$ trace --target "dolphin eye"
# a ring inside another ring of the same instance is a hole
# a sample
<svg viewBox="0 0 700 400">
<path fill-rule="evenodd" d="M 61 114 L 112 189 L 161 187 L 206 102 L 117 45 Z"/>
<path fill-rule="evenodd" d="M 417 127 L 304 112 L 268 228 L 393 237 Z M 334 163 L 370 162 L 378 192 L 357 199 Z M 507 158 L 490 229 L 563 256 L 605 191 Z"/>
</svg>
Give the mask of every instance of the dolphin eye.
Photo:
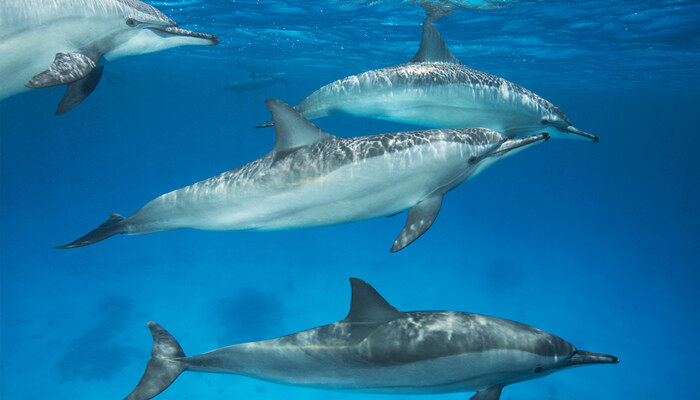
<svg viewBox="0 0 700 400">
<path fill-rule="evenodd" d="M 137 23 L 135 19 L 131 18 L 127 18 L 126 21 L 126 25 L 132 27 L 136 26 Z"/>
<path fill-rule="evenodd" d="M 534 368 L 534 373 L 540 373 L 544 371 L 544 367 L 539 365 Z"/>
<path fill-rule="evenodd" d="M 477 161 L 476 157 L 473 156 L 468 159 L 468 162 L 470 165 L 475 163 Z"/>
</svg>

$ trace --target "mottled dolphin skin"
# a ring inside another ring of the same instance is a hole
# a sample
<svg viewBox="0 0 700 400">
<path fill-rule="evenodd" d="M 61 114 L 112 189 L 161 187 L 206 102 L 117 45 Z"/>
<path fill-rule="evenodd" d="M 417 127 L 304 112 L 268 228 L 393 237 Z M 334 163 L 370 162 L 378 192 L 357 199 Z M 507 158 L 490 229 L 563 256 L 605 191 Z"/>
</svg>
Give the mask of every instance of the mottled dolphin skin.
<svg viewBox="0 0 700 400">
<path fill-rule="evenodd" d="M 158 197 L 127 218 L 112 213 L 109 220 L 86 235 L 60 248 L 74 248 L 97 242 L 118 233 L 138 234 L 184 228 L 219 230 L 272 230 L 329 225 L 394 214 L 411 207 L 406 225 L 392 247 L 391 252 L 400 250 L 419 237 L 431 226 L 439 211 L 444 194 L 500 158 L 548 138 L 547 132 L 511 140 L 498 132 L 482 128 L 430 130 L 384 134 L 349 138 L 336 137 L 319 129 L 286 104 L 277 100 L 267 100 L 267 104 L 275 122 L 276 144 L 270 153 L 244 166 Z"/>
<path fill-rule="evenodd" d="M 503 386 L 544 376 L 568 367 L 585 364 L 618 363 L 615 356 L 578 350 L 563 339 L 527 325 L 499 318 L 470 313 L 447 311 L 426 311 L 402 312 L 390 305 L 367 282 L 351 277 L 352 294 L 350 310 L 346 318 L 338 322 L 270 340 L 233 345 L 188 358 L 175 339 L 156 323 L 148 322 L 154 341 L 152 356 L 139 383 L 125 400 L 148 400 L 162 392 L 185 370 L 236 374 L 281 383 L 339 390 L 386 393 L 425 394 L 456 392 L 477 392 L 471 400 L 498 400 Z"/>
<path fill-rule="evenodd" d="M 424 21 L 422 40 L 416 56 L 407 63 L 354 75 L 338 80 L 320 88 L 296 105 L 295 109 L 308 119 L 314 119 L 337 113 L 408 123 L 433 128 L 459 128 L 480 127 L 502 132 L 509 138 L 544 130 L 554 137 L 578 135 L 596 141 L 597 137 L 574 128 L 565 114 L 553 104 L 528 90 L 502 78 L 466 67 L 450 52 L 438 31 L 432 23 L 436 19 L 430 16 Z M 257 127 L 272 126 L 273 122 L 269 121 Z"/>
<path fill-rule="evenodd" d="M 143 54 L 183 45 L 212 45 L 218 43 L 218 39 L 211 35 L 189 31 L 178 27 L 176 23 L 155 8 L 138 0 L 3 0 L 0 5 L 0 100 L 29 89 L 63 85 L 67 85 L 67 90 L 56 111 L 57 115 L 63 114 L 82 101 L 94 90 L 101 76 L 103 67 L 98 65 L 101 58 L 112 60 L 127 56 Z"/>
</svg>

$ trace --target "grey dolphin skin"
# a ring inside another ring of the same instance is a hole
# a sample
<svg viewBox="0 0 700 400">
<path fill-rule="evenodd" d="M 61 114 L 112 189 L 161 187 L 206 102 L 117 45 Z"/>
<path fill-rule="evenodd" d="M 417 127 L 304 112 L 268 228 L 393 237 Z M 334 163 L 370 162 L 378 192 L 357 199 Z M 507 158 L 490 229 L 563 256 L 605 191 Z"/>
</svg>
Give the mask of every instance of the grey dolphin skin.
<svg viewBox="0 0 700 400">
<path fill-rule="evenodd" d="M 367 283 L 359 279 L 350 278 L 352 293 L 350 310 L 346 318 L 338 322 L 270 340 L 233 345 L 198 355 L 187 357 L 176 340 L 156 323 L 148 322 L 154 341 L 152 356 L 140 381 L 125 400 L 148 400 L 161 393 L 184 371 L 192 371 L 237 374 L 280 383 L 338 390 L 385 393 L 428 394 L 459 392 L 477 392 L 470 400 L 498 400 L 504 386 L 518 382 L 538 378 L 569 367 L 587 364 L 619 363 L 615 356 L 579 350 L 561 338 L 524 324 L 499 318 L 469 313 L 448 311 L 425 311 L 403 312 L 393 307 Z"/>
<path fill-rule="evenodd" d="M 184 45 L 213 45 L 218 43 L 218 39 L 212 35 L 185 30 L 154 7 L 137 0 L 65 0 L 57 1 L 35 0 L 3 0 L 0 5 L 0 100 L 29 89 L 67 85 L 67 90 L 56 111 L 57 116 L 65 113 L 86 98 L 95 88 L 101 78 L 103 66 L 98 65 L 101 59 L 113 60 L 128 56 L 147 53 Z"/>
<path fill-rule="evenodd" d="M 392 247 L 391 252 L 401 250 L 420 236 L 431 226 L 441 207 L 443 195 L 497 160 L 549 138 L 546 132 L 512 140 L 497 132 L 483 128 L 430 130 L 384 134 L 350 138 L 340 138 L 322 131 L 285 103 L 268 99 L 267 104 L 275 122 L 276 144 L 270 153 L 244 166 L 158 197 L 127 218 L 112 213 L 109 220 L 84 236 L 60 248 L 74 248 L 94 243 L 118 233 L 139 234 L 182 228 L 217 230 L 274 230 L 329 225 L 395 214 L 410 207 L 406 225 Z"/>
<path fill-rule="evenodd" d="M 294 107 L 306 118 L 315 119 L 337 113 L 408 123 L 433 128 L 458 128 L 481 127 L 501 132 L 510 137 L 545 130 L 554 137 L 584 137 L 597 142 L 598 138 L 591 134 L 578 130 L 561 110 L 548 101 L 518 85 L 496 76 L 466 67 L 450 52 L 438 31 L 433 24 L 435 17 L 429 15 L 424 22 L 422 39 L 418 52 L 411 61 L 399 65 L 366 72 L 341 79 L 324 86 L 314 92 Z M 273 121 L 269 121 L 257 127 L 273 126 Z"/>
</svg>

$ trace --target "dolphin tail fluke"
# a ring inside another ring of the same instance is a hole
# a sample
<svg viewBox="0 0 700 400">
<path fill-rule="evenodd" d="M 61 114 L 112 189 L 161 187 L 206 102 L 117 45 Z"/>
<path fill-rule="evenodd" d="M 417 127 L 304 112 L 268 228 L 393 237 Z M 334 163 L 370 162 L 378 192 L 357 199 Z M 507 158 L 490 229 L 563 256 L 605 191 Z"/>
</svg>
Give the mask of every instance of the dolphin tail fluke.
<svg viewBox="0 0 700 400">
<path fill-rule="evenodd" d="M 580 350 L 576 350 L 572 356 L 567 360 L 566 367 L 573 366 L 589 364 L 614 364 L 619 363 L 619 359 L 617 357 L 610 355 Z"/>
<path fill-rule="evenodd" d="M 111 213 L 108 220 L 87 234 L 68 244 L 55 247 L 58 249 L 67 249 L 89 245 L 126 231 L 126 218 L 116 213 Z"/>
<path fill-rule="evenodd" d="M 260 125 L 253 127 L 256 128 L 263 128 L 270 127 L 274 126 L 274 122 L 275 121 L 271 120 Z"/>
<path fill-rule="evenodd" d="M 160 325 L 149 321 L 148 326 L 153 337 L 154 343 L 150 359 L 147 364 L 146 369 L 141 379 L 135 388 L 124 400 L 147 400 L 152 398 L 159 394 L 167 388 L 186 368 L 178 359 L 186 357 L 183 350 L 175 339 L 164 329 Z"/>
</svg>

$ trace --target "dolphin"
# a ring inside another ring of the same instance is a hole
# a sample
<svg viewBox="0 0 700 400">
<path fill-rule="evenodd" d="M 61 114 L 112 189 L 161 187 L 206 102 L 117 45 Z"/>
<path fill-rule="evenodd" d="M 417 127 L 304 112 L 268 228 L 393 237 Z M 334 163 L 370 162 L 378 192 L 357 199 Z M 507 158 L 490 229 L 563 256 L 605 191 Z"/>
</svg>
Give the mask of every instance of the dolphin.
<svg viewBox="0 0 700 400">
<path fill-rule="evenodd" d="M 434 128 L 458 128 L 481 127 L 501 132 L 510 138 L 544 129 L 554 137 L 577 135 L 598 142 L 598 137 L 573 127 L 567 116 L 556 106 L 525 88 L 499 77 L 469 68 L 462 64 L 450 51 L 433 23 L 438 18 L 429 15 L 423 23 L 423 32 L 419 50 L 413 59 L 406 63 L 346 77 L 321 87 L 299 103 L 294 108 L 308 119 L 315 119 L 337 113 L 387 120 Z M 273 120 L 256 127 L 273 126 Z"/>
<path fill-rule="evenodd" d="M 405 227 L 391 248 L 392 252 L 401 250 L 425 232 L 432 224 L 440 209 L 444 194 L 478 173 L 498 159 L 550 138 L 546 132 L 512 140 L 497 132 L 482 128 L 429 130 L 383 134 L 349 138 L 336 137 L 319 129 L 288 105 L 278 100 L 266 100 L 275 123 L 276 143 L 270 153 L 241 167 L 158 197 L 127 218 L 114 214 L 102 225 L 80 238 L 59 248 L 74 248 L 94 243 L 118 233 L 139 234 L 187 227 L 214 230 L 272 230 L 329 225 L 395 214 L 410 207 Z"/>
<path fill-rule="evenodd" d="M 29 89 L 67 85 L 67 89 L 56 110 L 57 116 L 65 113 L 83 100 L 94 90 L 102 75 L 103 66 L 98 65 L 101 58 L 113 60 L 128 56 L 148 53 L 183 45 L 213 45 L 219 42 L 215 36 L 181 29 L 176 23 L 154 7 L 137 0 L 66 0 L 56 1 L 34 0 L 3 0 L 0 4 L 0 74 L 3 78 L 0 82 L 0 100 Z"/>
<path fill-rule="evenodd" d="M 287 85 L 286 74 L 283 72 L 251 72 L 249 77 L 244 79 L 238 80 L 225 85 L 225 89 L 239 93 L 252 90 L 258 89 L 278 82 Z"/>
<path fill-rule="evenodd" d="M 352 291 L 350 311 L 344 319 L 338 322 L 270 340 L 233 345 L 198 355 L 187 357 L 176 340 L 155 322 L 148 322 L 154 342 L 151 358 L 139 383 L 124 400 L 148 400 L 161 393 L 184 371 L 192 371 L 236 374 L 280 383 L 338 390 L 385 393 L 426 394 L 461 392 L 477 392 L 470 400 L 498 400 L 504 386 L 545 376 L 569 367 L 590 364 L 619 363 L 615 356 L 579 350 L 561 338 L 524 324 L 490 316 L 455 311 L 423 311 L 403 312 L 393 307 L 370 285 L 358 278 L 350 278 Z"/>
</svg>

